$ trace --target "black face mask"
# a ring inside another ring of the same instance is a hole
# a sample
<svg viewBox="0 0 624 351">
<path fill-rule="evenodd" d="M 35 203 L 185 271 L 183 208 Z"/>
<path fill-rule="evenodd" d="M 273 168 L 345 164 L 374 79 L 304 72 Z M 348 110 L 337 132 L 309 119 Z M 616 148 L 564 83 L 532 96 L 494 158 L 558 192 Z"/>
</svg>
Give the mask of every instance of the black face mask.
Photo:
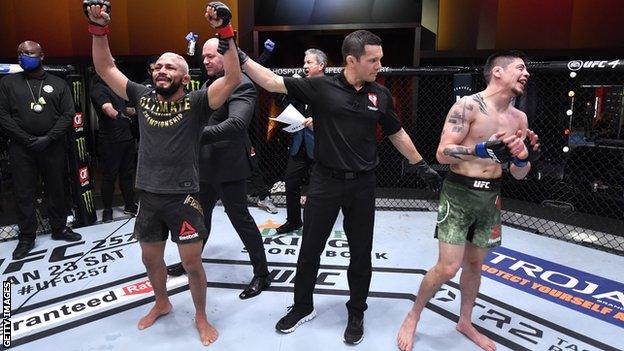
<svg viewBox="0 0 624 351">
<path fill-rule="evenodd" d="M 161 87 L 157 86 L 155 88 L 156 93 L 166 98 L 170 97 L 171 96 L 175 93 L 177 92 L 181 85 L 181 82 L 172 82 L 168 88 Z"/>
</svg>

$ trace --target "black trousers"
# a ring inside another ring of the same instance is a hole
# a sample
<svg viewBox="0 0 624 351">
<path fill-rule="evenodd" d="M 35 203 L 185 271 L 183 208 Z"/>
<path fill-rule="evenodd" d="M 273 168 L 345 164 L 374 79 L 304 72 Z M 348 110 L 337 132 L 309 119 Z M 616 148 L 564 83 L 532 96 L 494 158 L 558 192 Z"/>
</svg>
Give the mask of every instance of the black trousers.
<svg viewBox="0 0 624 351">
<path fill-rule="evenodd" d="M 300 205 L 301 189 L 303 182 L 309 175 L 310 169 L 314 163 L 314 160 L 309 159 L 305 154 L 303 146 L 296 155 L 289 157 L 285 175 L 285 185 L 287 208 L 287 221 L 294 224 L 301 223 L 301 207 Z"/>
<path fill-rule="evenodd" d="M 119 187 L 126 206 L 134 205 L 134 189 L 133 178 L 135 163 L 136 149 L 134 140 L 115 143 L 101 143 L 100 153 L 102 162 L 102 184 L 101 191 L 104 208 L 108 209 L 112 207 L 115 180 L 119 177 Z"/>
<path fill-rule="evenodd" d="M 9 148 L 9 156 L 16 199 L 18 228 L 20 232 L 18 236 L 19 240 L 35 240 L 37 221 L 35 209 L 35 200 L 39 175 L 43 180 L 44 190 L 50 224 L 53 233 L 66 226 L 66 214 L 64 180 L 65 172 L 65 145 L 64 140 L 53 141 L 45 150 L 38 152 L 29 151 L 25 146 L 15 142 L 11 142 Z"/>
<path fill-rule="evenodd" d="M 266 276 L 269 274 L 267 265 L 267 261 L 262 239 L 261 234 L 253 218 L 250 214 L 247 205 L 246 188 L 245 184 L 247 180 L 243 179 L 242 180 L 218 183 L 212 183 L 200 182 L 200 200 L 204 213 L 204 220 L 209 236 L 211 229 L 212 212 L 218 199 L 221 199 L 227 215 L 249 254 L 250 260 L 253 267 L 254 276 Z M 205 245 L 208 238 L 207 236 L 203 244 Z"/>
<path fill-rule="evenodd" d="M 261 200 L 263 200 L 270 196 L 270 192 L 271 188 L 266 182 L 262 173 L 259 166 L 258 156 L 256 154 L 250 157 L 251 169 L 252 173 L 247 182 L 248 189 L 251 196 L 257 196 Z"/>
<path fill-rule="evenodd" d="M 341 209 L 344 216 L 343 227 L 349 244 L 350 260 L 347 274 L 350 291 L 350 299 L 346 304 L 349 312 L 361 316 L 367 308 L 366 300 L 368 295 L 372 273 L 371 257 L 375 206 L 375 176 L 374 171 L 357 174 L 356 179 L 339 179 L 339 174 L 332 174 L 317 163 L 313 168 L 304 213 L 303 240 L 298 258 L 294 292 L 294 301 L 297 308 L 311 308 L 313 304 L 313 292 L 318 273 L 320 258 L 337 217 Z"/>
</svg>

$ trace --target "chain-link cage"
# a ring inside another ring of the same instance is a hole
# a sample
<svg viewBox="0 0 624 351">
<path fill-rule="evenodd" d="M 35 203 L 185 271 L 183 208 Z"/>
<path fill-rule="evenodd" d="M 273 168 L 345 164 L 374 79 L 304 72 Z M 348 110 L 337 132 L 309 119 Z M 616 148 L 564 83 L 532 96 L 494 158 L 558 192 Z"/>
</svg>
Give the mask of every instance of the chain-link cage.
<svg viewBox="0 0 624 351">
<path fill-rule="evenodd" d="M 543 155 L 524 180 L 517 180 L 506 173 L 503 178 L 502 197 L 503 210 L 502 217 L 505 224 L 535 233 L 605 250 L 622 255 L 624 251 L 624 80 L 622 60 L 609 61 L 529 63 L 531 76 L 524 95 L 515 100 L 515 105 L 526 113 L 530 128 L 540 135 Z M 383 69 L 377 80 L 391 91 L 396 112 L 403 126 L 424 158 L 442 175 L 449 171 L 449 166 L 437 164 L 435 155 L 446 114 L 456 100 L 457 91 L 466 88 L 457 85 L 454 79 L 457 74 L 470 75 L 473 94 L 486 88 L 480 67 L 429 67 L 425 68 Z M 377 209 L 435 211 L 438 205 L 437 198 L 416 175 L 406 172 L 404 159 L 378 128 L 377 135 L 380 162 L 377 171 Z M 286 202 L 281 184 L 286 166 L 289 136 L 280 129 L 285 126 L 269 121 L 267 117 L 275 117 L 282 111 L 275 104 L 273 95 L 260 89 L 256 121 L 250 133 L 256 147 L 260 170 L 268 187 L 272 187 L 275 202 L 282 205 Z M 275 73 L 287 76 L 301 71 L 297 69 L 275 69 Z M 340 69 L 330 68 L 327 74 L 336 74 Z"/>
<path fill-rule="evenodd" d="M 505 224 L 535 233 L 606 250 L 622 255 L 624 251 L 624 124 L 624 60 L 606 61 L 540 62 L 528 64 L 531 76 L 524 95 L 515 102 L 516 106 L 527 113 L 530 128 L 540 135 L 543 154 L 524 180 L 517 180 L 506 174 L 503 181 L 503 220 Z M 440 173 L 445 174 L 450 167 L 437 163 L 435 155 L 445 117 L 459 92 L 467 88 L 459 85 L 455 78 L 459 75 L 470 78 L 471 94 L 481 90 L 486 86 L 479 67 L 429 67 L 425 68 L 382 69 L 377 80 L 391 91 L 397 116 L 423 157 Z M 275 103 L 275 96 L 259 88 L 256 115 L 249 130 L 254 150 L 253 162 L 257 164 L 255 175 L 250 182 L 250 196 L 260 198 L 271 192 L 275 204 L 285 205 L 283 178 L 287 164 L 290 136 L 281 129 L 285 126 L 267 119 L 276 116 L 282 111 Z M 380 163 L 377 169 L 377 209 L 434 211 L 438 208 L 437 195 L 428 190 L 417 176 L 406 171 L 405 160 L 378 128 L 377 135 Z M 15 236 L 16 226 L 8 225 L 0 229 L 0 240 Z M 276 73 L 286 76 L 302 72 L 296 69 L 275 69 Z M 6 172 L 6 153 L 0 159 L 3 181 L 8 179 Z M 327 74 L 337 74 L 340 69 L 330 68 Z M 46 223 L 41 216 L 40 223 Z"/>
</svg>

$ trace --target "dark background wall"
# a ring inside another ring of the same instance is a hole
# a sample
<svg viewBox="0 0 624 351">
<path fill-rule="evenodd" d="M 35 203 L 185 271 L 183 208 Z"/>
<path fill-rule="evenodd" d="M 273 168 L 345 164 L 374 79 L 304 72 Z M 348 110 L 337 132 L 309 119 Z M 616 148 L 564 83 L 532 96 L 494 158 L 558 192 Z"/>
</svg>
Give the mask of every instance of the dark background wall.
<svg viewBox="0 0 624 351">
<path fill-rule="evenodd" d="M 386 15 L 393 6 L 411 10 L 416 6 L 437 6 L 436 28 L 425 28 L 429 44 L 422 48 L 425 57 L 474 56 L 478 51 L 510 48 L 523 49 L 548 54 L 569 50 L 604 50 L 621 55 L 624 44 L 624 8 L 621 0 L 422 0 L 395 0 L 389 1 L 355 0 L 262 0 L 266 4 L 271 3 L 278 9 L 288 3 L 299 11 L 278 11 L 281 21 L 286 23 L 284 16 L 292 14 L 294 23 L 301 23 L 302 18 L 314 19 L 313 23 L 321 23 L 323 18 L 333 24 L 342 21 L 334 15 L 346 13 L 359 23 L 368 18 L 371 23 L 387 22 L 398 17 L 400 22 L 413 21 L 410 16 L 395 17 Z M 113 6 L 112 30 L 110 35 L 112 51 L 116 56 L 143 56 L 169 51 L 184 52 L 186 43 L 183 38 L 190 30 L 198 33 L 201 39 L 208 39 L 213 33 L 202 16 L 206 0 L 112 0 Z M 14 62 L 17 44 L 27 39 L 36 40 L 42 44 L 49 58 L 89 57 L 90 53 L 90 41 L 79 0 L 40 1 L 0 0 L 0 54 L 1 62 Z M 253 50 L 253 0 L 223 0 L 233 9 L 235 26 L 239 27 L 241 46 L 247 50 Z M 400 35 L 386 39 L 385 45 L 399 47 L 407 51 L 414 50 L 413 38 Z M 343 33 L 327 33 L 335 39 L 318 42 L 326 46 L 335 41 L 339 42 Z M 322 8 L 334 10 L 326 13 L 319 13 Z M 326 33 L 314 33 L 318 38 Z"/>
</svg>

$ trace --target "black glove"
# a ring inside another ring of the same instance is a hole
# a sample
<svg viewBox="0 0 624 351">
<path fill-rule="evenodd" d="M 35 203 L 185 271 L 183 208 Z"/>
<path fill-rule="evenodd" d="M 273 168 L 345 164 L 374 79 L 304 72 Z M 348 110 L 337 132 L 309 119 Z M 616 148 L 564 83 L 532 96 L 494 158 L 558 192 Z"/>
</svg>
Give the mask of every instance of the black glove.
<svg viewBox="0 0 624 351">
<path fill-rule="evenodd" d="M 490 158 L 499 163 L 508 162 L 512 156 L 506 144 L 500 140 L 494 140 L 492 141 L 482 142 L 475 145 L 474 151 L 476 156 L 480 158 Z"/>
<path fill-rule="evenodd" d="M 222 28 L 226 26 L 231 23 L 230 22 L 232 17 L 232 14 L 228 6 L 221 2 L 217 1 L 213 1 L 208 4 L 208 6 L 212 7 L 214 10 L 218 18 L 222 19 L 222 24 L 218 27 L 216 28 Z"/>
<path fill-rule="evenodd" d="M 239 48 L 237 48 L 240 65 L 242 65 L 249 59 L 248 55 Z"/>
<path fill-rule="evenodd" d="M 438 193 L 441 187 L 442 179 L 437 172 L 428 165 L 424 159 L 411 166 L 416 170 L 419 177 L 424 180 L 431 190 Z"/>
<path fill-rule="evenodd" d="M 43 151 L 44 149 L 48 147 L 51 142 L 52 141 L 50 137 L 46 135 L 47 136 L 33 137 L 29 139 L 30 143 L 27 147 L 29 150 L 37 152 Z"/>
<path fill-rule="evenodd" d="M 528 158 L 522 161 L 528 161 L 532 163 L 532 164 L 536 161 L 541 157 L 541 144 L 537 144 L 539 145 L 537 150 L 533 150 L 534 146 L 533 146 L 528 138 L 527 137 L 524 141 L 526 147 L 528 151 Z"/>
<path fill-rule="evenodd" d="M 88 10 L 90 6 L 95 5 L 106 6 L 106 12 L 109 16 L 111 13 L 111 4 L 109 1 L 99 0 L 84 0 L 83 3 L 83 11 L 85 15 L 91 24 L 98 26 L 103 26 L 97 23 L 93 22 L 92 22 L 89 16 Z"/>
</svg>

